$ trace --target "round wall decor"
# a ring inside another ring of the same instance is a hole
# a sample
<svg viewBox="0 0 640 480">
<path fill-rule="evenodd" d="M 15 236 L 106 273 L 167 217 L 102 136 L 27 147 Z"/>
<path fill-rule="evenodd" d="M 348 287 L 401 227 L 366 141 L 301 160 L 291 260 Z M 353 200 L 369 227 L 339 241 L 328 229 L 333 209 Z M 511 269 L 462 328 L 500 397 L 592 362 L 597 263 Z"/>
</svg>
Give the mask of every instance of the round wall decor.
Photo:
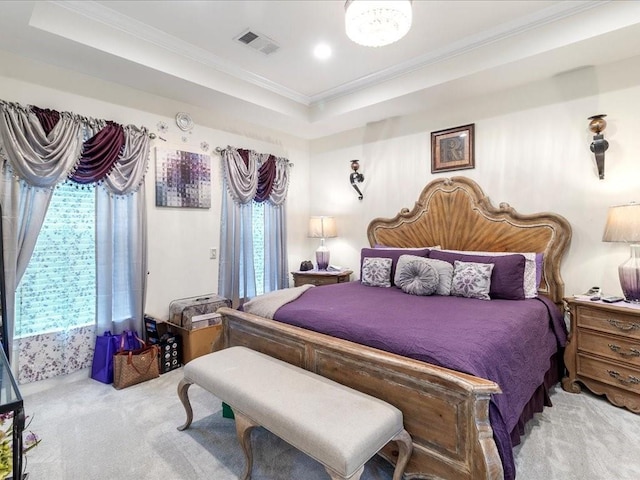
<svg viewBox="0 0 640 480">
<path fill-rule="evenodd" d="M 183 131 L 188 131 L 192 129 L 194 125 L 193 121 L 191 117 L 188 113 L 182 112 L 176 113 L 176 123 L 179 129 Z"/>
</svg>

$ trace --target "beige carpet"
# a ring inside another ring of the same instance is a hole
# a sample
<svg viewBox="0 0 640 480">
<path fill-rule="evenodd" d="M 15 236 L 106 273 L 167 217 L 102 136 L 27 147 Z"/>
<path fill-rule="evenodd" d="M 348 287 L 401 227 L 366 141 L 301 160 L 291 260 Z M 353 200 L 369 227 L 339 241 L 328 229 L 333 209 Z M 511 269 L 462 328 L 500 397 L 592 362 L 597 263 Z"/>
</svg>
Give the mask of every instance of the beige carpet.
<svg viewBox="0 0 640 480">
<path fill-rule="evenodd" d="M 31 480 L 109 480 L 121 478 L 159 480 L 233 480 L 240 477 L 244 465 L 244 457 L 237 441 L 233 421 L 222 418 L 220 401 L 195 385 L 189 391 L 194 411 L 194 421 L 188 431 L 180 432 L 175 428 L 184 422 L 184 411 L 175 391 L 182 374 L 181 369 L 163 375 L 157 379 L 120 391 L 90 379 L 86 370 L 67 377 L 21 386 L 27 415 L 33 416 L 31 429 L 42 437 L 42 443 L 29 453 L 27 468 Z M 517 480 L 640 480 L 640 416 L 613 406 L 600 398 L 587 393 L 572 396 L 557 387 L 551 396 L 554 406 L 537 415 L 529 424 L 521 445 L 516 448 Z M 327 480 L 328 476 L 320 464 L 297 451 L 262 428 L 253 433 L 254 461 L 253 480 Z M 392 480 L 392 470 L 384 460 L 376 457 L 367 464 L 362 480 Z"/>
</svg>

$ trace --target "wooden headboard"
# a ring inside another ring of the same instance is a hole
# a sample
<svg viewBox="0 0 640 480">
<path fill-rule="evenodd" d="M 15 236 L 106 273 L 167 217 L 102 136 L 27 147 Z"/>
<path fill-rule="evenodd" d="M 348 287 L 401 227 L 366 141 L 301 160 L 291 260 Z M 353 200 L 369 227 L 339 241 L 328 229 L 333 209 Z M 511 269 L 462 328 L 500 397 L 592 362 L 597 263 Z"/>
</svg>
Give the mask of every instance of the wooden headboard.
<svg viewBox="0 0 640 480">
<path fill-rule="evenodd" d="M 572 233 L 570 224 L 565 218 L 557 214 L 547 212 L 529 215 L 521 215 L 505 202 L 495 208 L 476 182 L 466 177 L 453 177 L 434 180 L 423 189 L 413 209 L 402 209 L 393 219 L 375 218 L 368 226 L 367 235 L 371 246 L 378 244 L 396 247 L 421 247 L 439 245 L 445 249 L 475 251 L 516 252 L 544 252 L 544 269 L 539 291 L 560 306 L 564 293 L 564 285 L 560 270 L 561 263 L 570 243 Z"/>
</svg>

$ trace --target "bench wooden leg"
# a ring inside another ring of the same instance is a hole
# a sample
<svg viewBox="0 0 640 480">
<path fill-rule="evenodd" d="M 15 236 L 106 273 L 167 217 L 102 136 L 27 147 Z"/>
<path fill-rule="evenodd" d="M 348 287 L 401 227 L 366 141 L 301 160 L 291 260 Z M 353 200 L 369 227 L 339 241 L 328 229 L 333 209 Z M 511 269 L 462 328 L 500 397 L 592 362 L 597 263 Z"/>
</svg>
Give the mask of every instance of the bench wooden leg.
<svg viewBox="0 0 640 480">
<path fill-rule="evenodd" d="M 246 457 L 246 464 L 245 471 L 242 478 L 244 480 L 250 480 L 253 460 L 250 435 L 253 428 L 259 426 L 258 424 L 240 412 L 234 410 L 237 435 Z"/>
<path fill-rule="evenodd" d="M 177 389 L 178 395 L 185 409 L 187 418 L 185 423 L 181 426 L 176 428 L 180 431 L 182 431 L 188 428 L 192 422 L 193 418 L 193 413 L 188 396 L 188 390 L 192 383 L 185 381 L 183 378 L 179 383 Z"/>
<path fill-rule="evenodd" d="M 413 443 L 410 436 L 406 430 L 403 430 L 391 440 L 396 442 L 399 450 L 399 454 L 394 471 L 393 480 L 401 480 L 413 450 Z"/>
<path fill-rule="evenodd" d="M 333 480 L 359 480 L 364 470 L 364 466 L 362 466 L 362 467 L 349 477 L 348 478 L 338 474 L 327 467 L 325 467 L 325 469 L 331 478 Z"/>
</svg>

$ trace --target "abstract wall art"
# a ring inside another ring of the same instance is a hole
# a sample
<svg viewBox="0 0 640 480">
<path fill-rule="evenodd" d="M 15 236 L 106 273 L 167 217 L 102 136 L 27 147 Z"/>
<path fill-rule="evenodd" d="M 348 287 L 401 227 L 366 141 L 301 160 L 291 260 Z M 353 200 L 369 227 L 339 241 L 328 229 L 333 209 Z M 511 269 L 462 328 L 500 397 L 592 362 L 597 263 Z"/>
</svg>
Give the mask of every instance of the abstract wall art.
<svg viewBox="0 0 640 480">
<path fill-rule="evenodd" d="M 211 159 L 209 155 L 165 148 L 156 148 L 156 206 L 167 207 L 210 208 L 211 204 Z"/>
</svg>

